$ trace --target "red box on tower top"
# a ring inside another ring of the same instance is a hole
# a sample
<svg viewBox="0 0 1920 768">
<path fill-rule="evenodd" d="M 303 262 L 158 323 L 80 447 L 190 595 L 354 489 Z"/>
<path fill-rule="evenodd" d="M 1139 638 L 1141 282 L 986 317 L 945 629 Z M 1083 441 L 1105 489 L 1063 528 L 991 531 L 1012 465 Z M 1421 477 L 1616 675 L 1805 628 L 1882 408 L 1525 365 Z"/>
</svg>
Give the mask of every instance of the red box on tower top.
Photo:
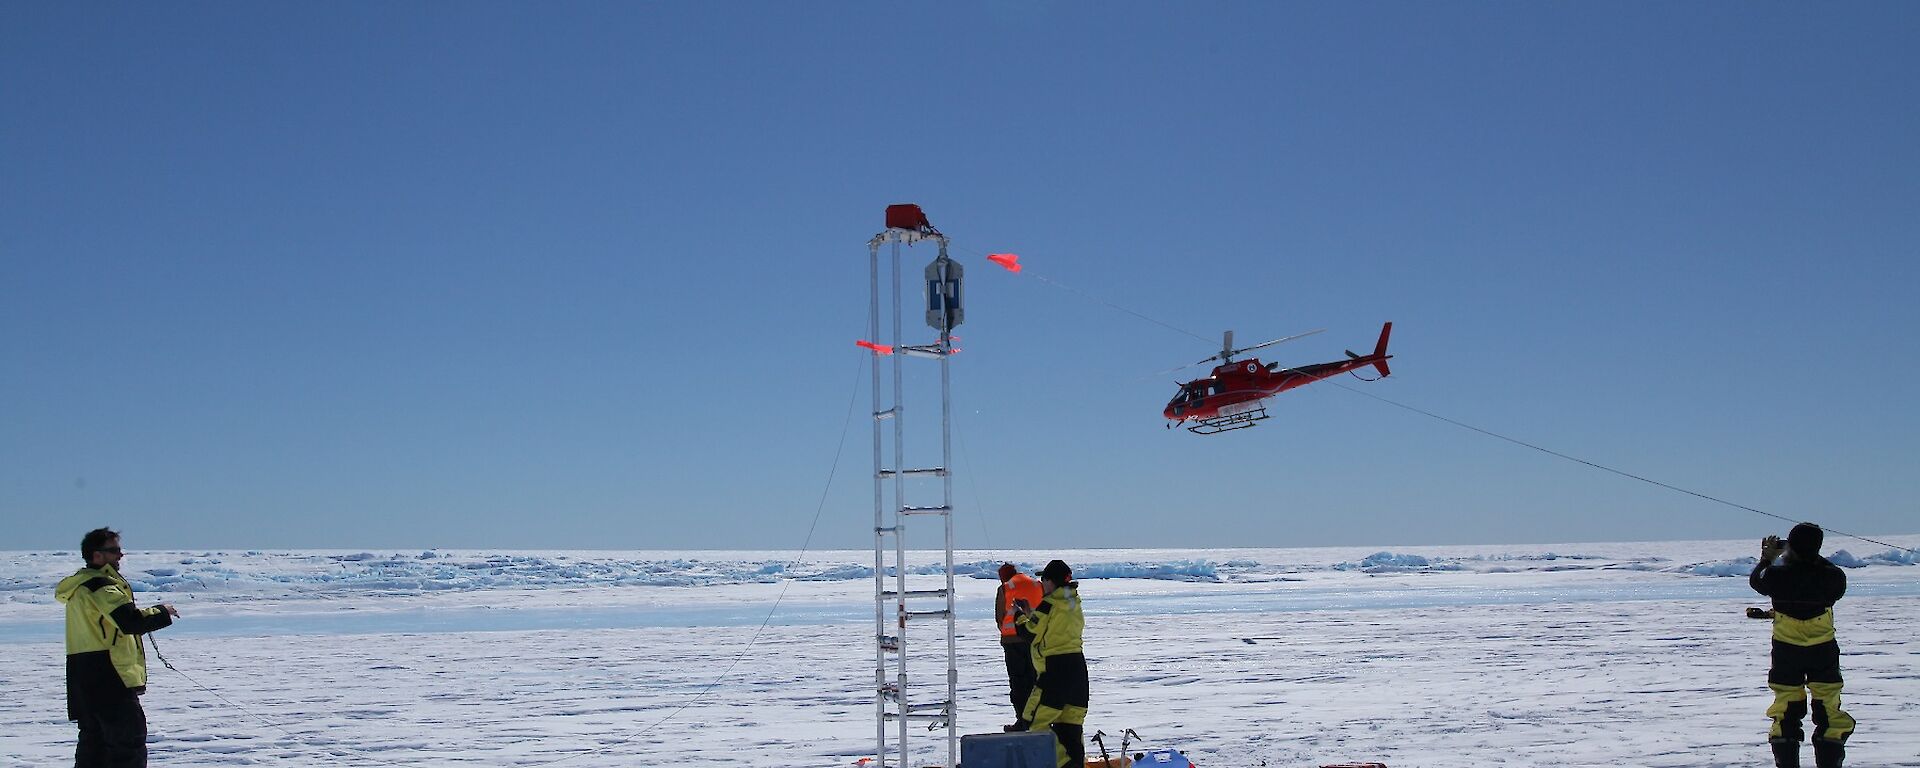
<svg viewBox="0 0 1920 768">
<path fill-rule="evenodd" d="M 885 226 L 890 229 L 904 229 L 918 231 L 930 228 L 931 224 L 926 216 L 919 206 L 915 204 L 894 204 L 887 207 L 885 215 Z"/>
</svg>

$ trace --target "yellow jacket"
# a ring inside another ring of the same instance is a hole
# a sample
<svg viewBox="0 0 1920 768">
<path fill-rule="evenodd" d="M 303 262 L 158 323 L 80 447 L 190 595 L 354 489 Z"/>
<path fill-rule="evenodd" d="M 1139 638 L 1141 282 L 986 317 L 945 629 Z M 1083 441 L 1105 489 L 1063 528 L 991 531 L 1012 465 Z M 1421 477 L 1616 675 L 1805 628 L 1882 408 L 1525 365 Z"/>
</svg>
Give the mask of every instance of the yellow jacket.
<svg viewBox="0 0 1920 768">
<path fill-rule="evenodd" d="M 1077 583 L 1071 582 L 1053 590 L 1034 610 L 1024 615 L 1017 624 L 1021 633 L 1031 637 L 1031 654 L 1036 672 L 1045 672 L 1045 657 L 1083 653 L 1082 639 L 1085 621 L 1077 591 Z"/>
<path fill-rule="evenodd" d="M 171 625 L 171 618 L 162 607 L 138 608 L 134 603 L 130 586 L 112 565 L 84 568 L 59 582 L 55 598 L 66 606 L 66 651 L 68 656 L 70 695 L 74 684 L 100 681 L 101 664 L 108 664 L 122 685 L 137 692 L 146 685 L 146 667 L 143 644 L 138 635 Z"/>
</svg>

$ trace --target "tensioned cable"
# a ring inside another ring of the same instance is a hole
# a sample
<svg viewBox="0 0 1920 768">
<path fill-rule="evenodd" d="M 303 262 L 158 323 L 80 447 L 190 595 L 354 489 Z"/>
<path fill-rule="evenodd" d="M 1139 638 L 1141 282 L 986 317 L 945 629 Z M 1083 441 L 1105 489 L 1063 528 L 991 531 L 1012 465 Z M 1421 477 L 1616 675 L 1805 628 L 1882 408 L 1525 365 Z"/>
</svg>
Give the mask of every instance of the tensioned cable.
<svg viewBox="0 0 1920 768">
<path fill-rule="evenodd" d="M 1352 387 L 1339 382 L 1329 382 L 1338 388 L 1478 433 L 1569 461 L 1652 485 L 1791 523 L 1805 522 L 1788 517 L 1614 468 L 1491 431 Z M 1823 530 L 1842 536 L 1890 548 L 1896 551 L 1916 552 L 1920 549 L 1904 547 L 1823 526 Z"/>
<path fill-rule="evenodd" d="M 149 634 L 143 638 L 153 648 L 155 655 L 166 669 L 178 674 L 198 688 L 231 707 L 242 712 L 261 724 L 285 734 L 291 743 L 325 754 L 327 749 L 309 743 L 296 734 L 284 727 L 268 720 L 249 709 L 236 703 L 173 666 L 162 652 L 155 636 Z M 373 755 L 353 750 L 356 754 L 379 764 L 400 767 L 405 764 L 391 762 Z"/>
<path fill-rule="evenodd" d="M 1466 429 L 1570 461 L 1624 477 L 1717 503 L 1788 522 L 1797 523 L 1802 521 L 1666 483 L 1603 465 L 1503 435 L 1347 386 L 1338 382 L 1331 382 L 1334 386 L 1358 394 Z M 1211 343 L 1209 339 L 1034 273 L 1034 278 L 1114 309 L 1146 321 Z M 1842 536 L 1910 553 L 1920 552 L 1920 548 L 1904 547 L 1823 526 L 1823 530 Z M 976 255 L 983 255 L 969 249 L 954 248 Z"/>
<path fill-rule="evenodd" d="M 1052 286 L 1078 295 L 1083 298 L 1164 328 L 1198 339 L 1209 344 L 1215 343 L 1215 340 L 1173 325 L 1107 300 L 1098 296 L 1041 275 L 1023 270 L 1022 274 Z M 956 245 L 949 239 L 949 248 L 971 255 L 985 257 L 984 253 Z"/>
<path fill-rule="evenodd" d="M 793 579 L 785 580 L 766 616 L 746 645 L 712 681 L 696 695 L 642 730 L 611 743 L 543 763 L 536 763 L 527 768 L 540 768 L 599 753 L 615 747 L 624 745 L 647 734 L 704 698 L 725 679 L 755 645 L 771 623 Z M 848 403 L 842 433 L 838 441 L 827 479 L 799 553 L 794 559 L 797 563 L 805 557 L 829 496 L 853 418 L 854 406 L 860 392 L 859 375 L 873 355 L 862 350 L 860 365 L 856 366 L 854 385 Z"/>
<path fill-rule="evenodd" d="M 703 699 L 736 668 L 769 627 L 793 580 L 786 579 L 761 624 L 747 643 L 722 670 L 697 694 L 645 728 L 612 742 L 542 763 L 532 764 L 526 768 L 542 768 L 622 746 L 644 736 Z M 860 390 L 859 377 L 871 355 L 863 352 L 857 369 L 840 436 L 826 482 L 802 545 L 794 561 L 801 561 L 810 549 L 811 541 L 830 494 L 851 425 L 855 405 Z M 153 645 L 156 655 L 165 667 L 231 707 L 286 735 L 291 742 L 323 753 L 340 747 L 321 748 L 309 743 L 289 730 L 268 720 L 229 699 L 176 668 L 161 654 L 157 643 L 149 636 L 147 641 Z M 356 750 L 346 750 L 375 763 L 391 766 L 405 766 Z"/>
<path fill-rule="evenodd" d="M 960 420 L 954 419 L 954 434 L 960 445 L 962 456 L 969 471 L 967 475 L 970 489 L 973 495 L 974 505 L 980 509 L 974 516 L 981 524 L 984 545 L 988 551 L 992 551 L 991 538 L 985 512 L 985 505 L 981 498 L 975 478 L 974 466 L 967 449 L 964 434 L 957 426 Z"/>
<path fill-rule="evenodd" d="M 1192 337 L 1211 344 L 1214 340 L 1172 325 L 1098 297 L 1076 288 L 1072 287 L 1038 274 L 1030 275 L 1035 279 L 1079 295 L 1093 301 L 1160 326 Z"/>
</svg>

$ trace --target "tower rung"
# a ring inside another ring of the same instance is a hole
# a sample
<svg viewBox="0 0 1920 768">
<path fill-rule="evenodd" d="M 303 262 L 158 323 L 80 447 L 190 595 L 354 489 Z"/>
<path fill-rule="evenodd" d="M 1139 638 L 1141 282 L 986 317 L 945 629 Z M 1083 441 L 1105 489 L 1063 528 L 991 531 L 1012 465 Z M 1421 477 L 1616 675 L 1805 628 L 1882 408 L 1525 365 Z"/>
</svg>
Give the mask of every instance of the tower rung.
<svg viewBox="0 0 1920 768">
<path fill-rule="evenodd" d="M 935 721 L 944 723 L 948 717 L 945 713 L 909 713 L 904 716 L 909 721 L 917 720 L 922 721 Z M 884 717 L 889 720 L 898 720 L 903 716 L 897 713 L 888 712 L 884 713 Z"/>
<path fill-rule="evenodd" d="M 893 418 L 897 413 L 898 408 L 891 408 L 886 410 L 873 413 L 873 418 L 877 421 Z"/>
<path fill-rule="evenodd" d="M 943 505 L 941 506 L 904 506 L 900 508 L 900 513 L 908 515 L 936 515 L 947 514 L 951 512 L 951 507 Z"/>
<path fill-rule="evenodd" d="M 896 525 L 897 526 L 879 527 L 874 528 L 875 534 L 885 534 L 898 533 L 901 527 Z"/>
<path fill-rule="evenodd" d="M 947 590 L 943 589 L 936 589 L 932 590 L 910 590 L 905 592 L 904 596 L 911 598 L 922 597 L 943 597 L 947 594 Z M 888 598 L 901 595 L 901 593 L 891 590 L 880 592 L 878 599 L 883 601 Z"/>
<path fill-rule="evenodd" d="M 937 702 L 931 702 L 907 705 L 907 712 L 916 712 L 932 710 L 945 710 L 948 706 L 948 702 L 942 701 Z"/>
<path fill-rule="evenodd" d="M 936 359 L 946 357 L 945 353 L 939 345 L 902 345 L 896 347 L 896 351 L 906 356 Z"/>
<path fill-rule="evenodd" d="M 942 617 L 949 615 L 949 611 L 942 609 L 937 610 L 913 611 L 904 611 L 904 615 L 909 618 Z"/>
<path fill-rule="evenodd" d="M 948 471 L 942 467 L 919 469 L 908 469 L 897 473 L 893 470 L 881 470 L 877 475 L 881 478 L 890 478 L 898 474 L 904 477 L 945 477 Z"/>
</svg>

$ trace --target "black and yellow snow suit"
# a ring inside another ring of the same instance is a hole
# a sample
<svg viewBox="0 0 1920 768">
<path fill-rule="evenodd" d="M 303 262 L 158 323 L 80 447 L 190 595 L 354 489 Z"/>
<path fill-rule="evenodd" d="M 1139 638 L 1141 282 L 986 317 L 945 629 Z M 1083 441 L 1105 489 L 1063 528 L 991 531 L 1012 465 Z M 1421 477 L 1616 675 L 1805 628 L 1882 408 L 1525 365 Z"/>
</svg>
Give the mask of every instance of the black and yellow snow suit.
<svg viewBox="0 0 1920 768">
<path fill-rule="evenodd" d="M 1030 652 L 1036 676 L 1035 685 L 1022 712 L 1022 718 L 1030 723 L 1029 731 L 1050 730 L 1056 735 L 1057 766 L 1081 766 L 1084 762 L 1083 726 L 1090 698 L 1088 670 L 1083 652 L 1082 639 L 1085 621 L 1077 591 L 1077 582 L 1069 582 L 1052 591 L 1034 610 L 1021 618 L 1017 625 L 1020 635 L 1031 637 Z"/>
<path fill-rule="evenodd" d="M 1842 680 L 1832 606 L 1846 593 L 1846 573 L 1823 557 L 1791 554 L 1779 564 L 1761 564 L 1750 576 L 1750 586 L 1759 593 L 1770 597 L 1774 611 L 1768 684 L 1775 696 L 1767 711 L 1772 723 L 1768 738 L 1776 744 L 1799 744 L 1803 737 L 1801 718 L 1811 711 L 1816 758 L 1822 764 L 1838 764 L 1837 757 L 1856 723 L 1841 707 Z"/>
<path fill-rule="evenodd" d="M 68 718 L 79 723 L 80 733 L 75 766 L 144 766 L 146 762 L 146 721 L 138 697 L 146 688 L 144 645 L 138 636 L 170 625 L 172 620 L 163 607 L 139 608 L 134 604 L 130 586 L 111 565 L 84 568 L 58 583 L 55 598 L 66 606 L 66 650 Z"/>
</svg>

